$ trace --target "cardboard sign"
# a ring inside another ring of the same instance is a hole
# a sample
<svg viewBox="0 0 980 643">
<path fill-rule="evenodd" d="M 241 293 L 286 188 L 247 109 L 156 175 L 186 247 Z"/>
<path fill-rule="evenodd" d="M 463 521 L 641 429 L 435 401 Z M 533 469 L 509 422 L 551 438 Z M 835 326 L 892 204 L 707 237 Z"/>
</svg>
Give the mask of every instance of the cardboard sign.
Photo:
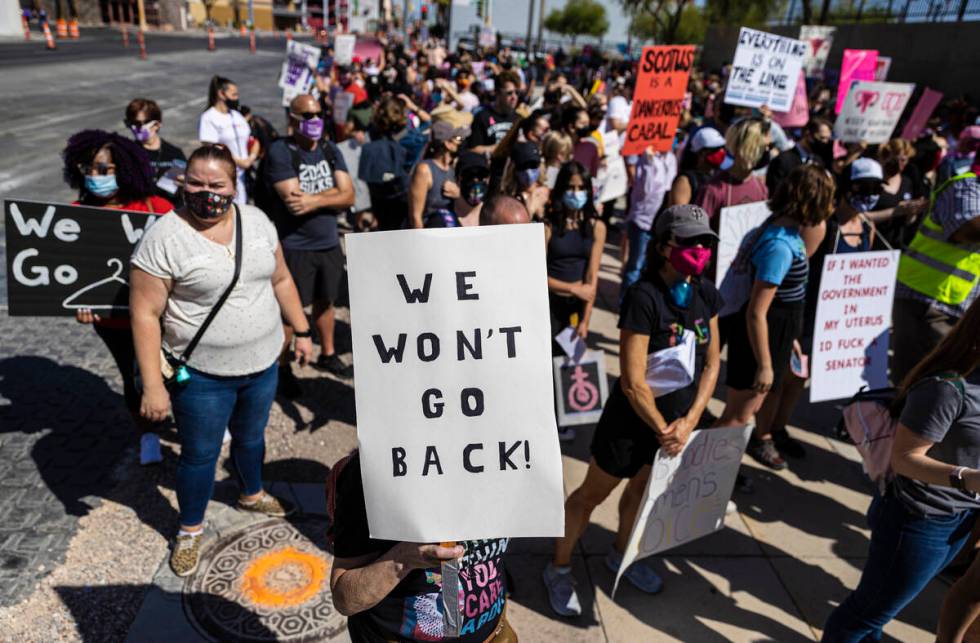
<svg viewBox="0 0 980 643">
<path fill-rule="evenodd" d="M 715 285 L 717 283 L 725 304 L 719 315 L 723 317 L 737 312 L 743 303 L 743 296 L 736 292 L 737 286 L 733 275 L 729 279 L 729 272 L 747 234 L 761 225 L 770 215 L 769 207 L 764 201 L 722 208 L 719 215 L 719 239 L 717 255 Z"/>
<path fill-rule="evenodd" d="M 817 77 L 821 76 L 832 47 L 836 27 L 815 25 L 801 25 L 799 39 L 808 45 L 803 66 L 806 77 Z"/>
<path fill-rule="evenodd" d="M 600 168 L 596 180 L 599 187 L 599 195 L 596 201 L 602 203 L 617 199 L 626 194 L 628 187 L 628 176 L 625 161 L 620 153 L 620 136 L 613 130 L 611 133 L 603 137 L 606 156 L 606 165 Z"/>
<path fill-rule="evenodd" d="M 890 57 L 879 55 L 876 62 L 876 67 L 874 79 L 876 81 L 882 82 L 887 80 L 887 77 L 892 61 Z"/>
<path fill-rule="evenodd" d="M 689 74 L 694 62 L 694 46 L 682 45 L 663 46 L 644 47 L 639 63 L 639 72 L 633 98 L 631 113 L 624 142 L 619 153 L 625 156 L 643 153 L 649 145 L 656 151 L 663 152 L 671 150 L 682 109 L 682 104 L 687 88 Z"/>
<path fill-rule="evenodd" d="M 724 102 L 729 104 L 752 107 L 767 106 L 774 111 L 788 112 L 792 106 L 797 84 L 808 46 L 799 40 L 742 27 L 725 93 Z"/>
<path fill-rule="evenodd" d="M 372 538 L 416 542 L 460 541 L 499 537 L 561 536 L 564 531 L 562 469 L 552 397 L 552 358 L 543 225 L 530 224 L 464 228 L 392 231 L 349 236 L 347 242 L 353 352 L 357 376 L 355 391 L 358 435 L 368 522 Z"/>
<path fill-rule="evenodd" d="M 478 43 L 480 47 L 491 48 L 496 46 L 496 34 L 494 29 L 488 26 L 484 26 L 480 28 Z"/>
<path fill-rule="evenodd" d="M 835 113 L 839 113 L 854 82 L 862 80 L 873 81 L 877 67 L 878 50 L 862 50 L 844 49 L 835 106 Z"/>
<path fill-rule="evenodd" d="M 314 73 L 320 58 L 320 48 L 291 40 L 287 41 L 286 56 L 283 63 L 278 83 L 283 92 L 282 105 L 287 108 L 294 97 L 310 92 L 315 83 Z"/>
<path fill-rule="evenodd" d="M 338 125 L 342 125 L 346 123 L 348 115 L 354 101 L 354 94 L 344 91 L 339 91 L 334 95 L 333 112 L 333 122 Z"/>
<path fill-rule="evenodd" d="M 558 413 L 558 425 L 564 427 L 598 422 L 608 398 L 608 384 L 604 364 L 604 352 L 590 350 L 577 362 L 566 356 L 553 357 L 555 394 Z"/>
<path fill-rule="evenodd" d="M 773 112 L 772 119 L 784 128 L 788 128 L 801 127 L 807 124 L 809 120 L 809 114 L 808 99 L 806 91 L 806 81 L 801 70 L 799 80 L 798 80 L 792 106 L 788 112 Z"/>
<path fill-rule="evenodd" d="M 9 315 L 14 316 L 74 316 L 79 308 L 89 308 L 103 316 L 127 312 L 129 294 L 128 281 L 130 257 L 143 234 L 157 219 L 158 215 L 89 207 L 16 200 L 4 200 Z"/>
<path fill-rule="evenodd" d="M 356 42 L 356 35 L 352 34 L 337 34 L 334 39 L 334 64 L 340 66 L 346 66 L 351 64 L 353 59 Z"/>
<path fill-rule="evenodd" d="M 895 127 L 914 89 L 914 84 L 859 81 L 853 85 L 834 126 L 834 137 L 844 143 L 866 141 L 870 144 L 879 144 L 887 142 L 891 137 Z"/>
<path fill-rule="evenodd" d="M 632 563 L 717 531 L 723 527 L 727 504 L 734 488 L 735 480 L 751 431 L 751 427 L 731 427 L 693 431 L 681 454 L 671 458 L 658 451 L 637 517 L 614 584 L 613 596 L 623 573 Z"/>
<path fill-rule="evenodd" d="M 911 141 L 916 140 L 926 125 L 933 112 L 942 99 L 943 95 L 942 93 L 929 88 L 925 88 L 910 117 L 904 127 L 902 133 L 902 138 Z"/>
<path fill-rule="evenodd" d="M 851 397 L 863 387 L 882 388 L 888 385 L 888 352 L 892 305 L 900 253 L 896 250 L 827 255 L 824 262 L 817 306 L 811 364 L 810 401 L 815 402 Z"/>
</svg>

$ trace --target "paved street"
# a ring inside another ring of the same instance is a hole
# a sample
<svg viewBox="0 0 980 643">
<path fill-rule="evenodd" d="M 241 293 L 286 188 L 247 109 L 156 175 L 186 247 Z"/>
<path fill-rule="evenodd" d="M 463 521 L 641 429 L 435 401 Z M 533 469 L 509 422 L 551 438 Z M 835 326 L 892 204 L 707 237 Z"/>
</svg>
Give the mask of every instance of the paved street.
<svg viewBox="0 0 980 643">
<path fill-rule="evenodd" d="M 201 613 L 230 613 L 241 625 L 243 609 L 222 596 L 208 599 L 195 579 L 182 584 L 166 568 L 167 545 L 177 524 L 173 482 L 178 445 L 172 429 L 164 435 L 164 465 L 142 469 L 135 464 L 136 437 L 122 403 L 121 385 L 110 357 L 93 332 L 67 319 L 9 318 L 1 300 L 0 319 L 0 641 L 219 640 Z M 864 516 L 870 496 L 853 448 L 826 437 L 837 418 L 833 404 L 800 407 L 794 418 L 797 434 L 808 446 L 807 457 L 777 474 L 747 464 L 757 492 L 736 498 L 739 508 L 720 532 L 666 553 L 653 563 L 667 583 L 663 595 L 651 598 L 626 585 L 611 599 L 612 576 L 603 563 L 615 531 L 618 491 L 598 508 L 573 560 L 585 614 L 575 620 L 558 619 L 550 609 L 539 577 L 552 547 L 547 539 L 515 540 L 507 561 L 517 584 L 507 613 L 523 641 L 814 641 L 830 611 L 857 582 L 867 551 L 869 533 Z M 93 36 L 92 43 L 77 43 L 77 59 L 59 50 L 60 64 L 45 61 L 37 43 L 0 43 L 0 196 L 67 201 L 75 197 L 61 182 L 59 152 L 71 132 L 92 127 L 121 130 L 123 106 L 134 96 L 154 97 L 164 109 L 164 137 L 190 151 L 210 75 L 218 73 L 239 82 L 243 102 L 281 126 L 277 79 L 283 41 L 263 43 L 258 54 L 249 54 L 241 39 L 222 39 L 217 53 L 207 53 L 203 38 L 151 37 L 150 60 L 138 61 L 134 48 L 117 54 Z M 300 370 L 305 396 L 294 403 L 276 403 L 268 429 L 266 478 L 274 490 L 292 495 L 303 507 L 305 521 L 256 527 L 228 507 L 235 494 L 223 456 L 209 530 L 217 554 L 232 556 L 253 528 L 307 548 L 320 543 L 324 526 L 322 484 L 330 467 L 356 444 L 352 384 L 320 375 L 308 367 Z M 619 374 L 614 303 L 619 285 L 618 239 L 613 235 L 607 246 L 590 344 L 606 351 L 609 374 Z M 938 579 L 885 630 L 890 640 L 931 642 L 946 585 Z M 579 484 L 587 467 L 591 426 L 563 448 L 566 493 Z M 324 604 L 318 635 L 342 641 L 342 621 Z M 341 309 L 337 345 L 343 359 L 350 361 L 349 316 Z M 719 413 L 721 390 L 709 408 Z"/>
</svg>

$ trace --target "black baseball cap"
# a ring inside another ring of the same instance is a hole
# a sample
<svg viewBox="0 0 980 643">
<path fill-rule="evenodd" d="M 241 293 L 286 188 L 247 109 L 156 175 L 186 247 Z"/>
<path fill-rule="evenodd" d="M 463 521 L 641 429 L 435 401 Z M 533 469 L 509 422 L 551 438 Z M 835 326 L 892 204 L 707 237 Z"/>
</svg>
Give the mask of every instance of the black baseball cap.
<svg viewBox="0 0 980 643">
<path fill-rule="evenodd" d="M 706 211 L 697 205 L 689 204 L 682 204 L 669 207 L 658 215 L 655 222 L 655 232 L 657 237 L 662 239 L 670 235 L 676 238 L 691 238 L 703 236 L 709 236 L 718 240 L 718 235 L 711 229 Z"/>
</svg>

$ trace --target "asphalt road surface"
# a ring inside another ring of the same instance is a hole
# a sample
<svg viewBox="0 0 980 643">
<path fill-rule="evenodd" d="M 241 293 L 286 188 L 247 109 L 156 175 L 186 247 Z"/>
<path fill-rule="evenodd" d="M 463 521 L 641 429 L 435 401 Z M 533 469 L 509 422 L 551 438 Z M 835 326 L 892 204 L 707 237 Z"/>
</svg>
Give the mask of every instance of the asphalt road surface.
<svg viewBox="0 0 980 643">
<path fill-rule="evenodd" d="M 33 34 L 31 42 L 0 41 L 0 199 L 17 198 L 67 203 L 78 197 L 63 181 L 60 154 L 69 135 L 83 129 L 96 128 L 127 133 L 122 123 L 126 104 L 135 96 L 156 99 L 163 111 L 162 137 L 189 153 L 196 145 L 198 118 L 205 107 L 209 79 L 217 73 L 238 83 L 243 103 L 284 131 L 285 118 L 277 82 L 286 44 L 285 38 L 261 37 L 255 55 L 249 52 L 247 39 L 226 35 L 217 39 L 217 52 L 207 52 L 207 39 L 200 36 L 150 35 L 147 42 L 148 60 L 140 60 L 134 36 L 128 49 L 123 48 L 118 31 L 87 30 L 79 41 L 60 41 L 58 50 L 45 52 L 43 39 Z M 0 312 L 6 307 L 6 241 L 0 243 Z"/>
</svg>

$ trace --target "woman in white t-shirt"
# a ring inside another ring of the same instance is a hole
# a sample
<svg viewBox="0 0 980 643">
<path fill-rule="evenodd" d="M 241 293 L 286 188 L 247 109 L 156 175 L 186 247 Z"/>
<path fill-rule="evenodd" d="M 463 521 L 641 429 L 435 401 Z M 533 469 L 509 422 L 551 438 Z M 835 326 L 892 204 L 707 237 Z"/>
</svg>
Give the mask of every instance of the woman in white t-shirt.
<svg viewBox="0 0 980 643">
<path fill-rule="evenodd" d="M 143 383 L 140 414 L 152 421 L 163 421 L 172 407 L 181 445 L 176 482 L 181 527 L 169 562 L 177 576 L 188 576 L 197 568 L 205 509 L 212 495 L 215 470 L 226 426 L 232 435 L 231 452 L 240 487 L 239 509 L 281 517 L 293 511 L 290 505 L 263 492 L 264 431 L 277 387 L 277 364 L 283 341 L 282 319 L 296 329 L 295 353 L 301 362 L 312 357 L 311 331 L 280 247 L 276 230 L 264 213 L 252 206 L 235 206 L 235 162 L 225 146 L 209 144 L 192 153 L 185 171 L 184 206 L 148 229 L 132 257 L 130 305 L 134 342 Z M 194 346 L 192 341 L 235 277 L 237 253 L 241 270 L 234 288 Z M 177 378 L 168 391 L 162 376 L 162 351 L 177 369 Z"/>
<path fill-rule="evenodd" d="M 235 162 L 237 185 L 235 200 L 239 205 L 246 205 L 248 196 L 245 187 L 245 171 L 255 163 L 261 150 L 257 140 L 253 140 L 250 146 L 251 130 L 250 126 L 239 110 L 239 92 L 237 86 L 231 80 L 215 75 L 210 82 L 208 95 L 209 107 L 200 117 L 198 138 L 202 143 L 219 143 L 228 148 Z"/>
</svg>

